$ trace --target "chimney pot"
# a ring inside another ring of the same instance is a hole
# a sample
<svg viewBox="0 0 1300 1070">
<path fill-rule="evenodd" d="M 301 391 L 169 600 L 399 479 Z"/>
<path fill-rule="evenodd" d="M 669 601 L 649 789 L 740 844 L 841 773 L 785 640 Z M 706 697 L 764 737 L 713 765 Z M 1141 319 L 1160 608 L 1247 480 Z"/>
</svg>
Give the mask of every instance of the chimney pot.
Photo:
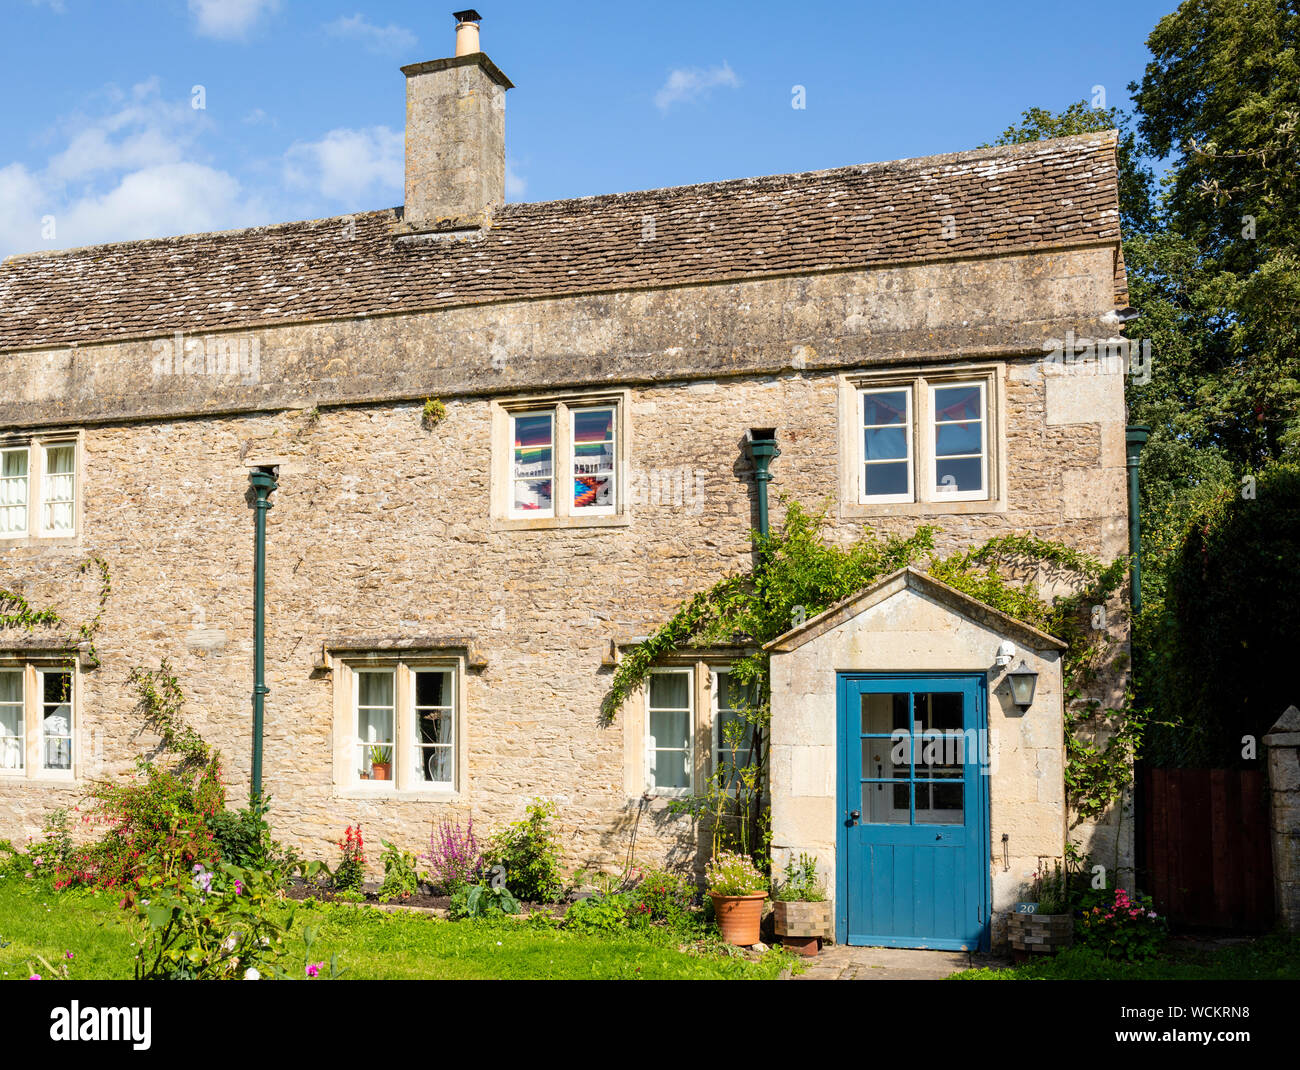
<svg viewBox="0 0 1300 1070">
<path fill-rule="evenodd" d="M 455 57 L 459 57 L 472 54 L 481 51 L 480 42 L 480 28 L 481 16 L 474 8 L 454 13 L 453 17 L 457 20 Z"/>
</svg>

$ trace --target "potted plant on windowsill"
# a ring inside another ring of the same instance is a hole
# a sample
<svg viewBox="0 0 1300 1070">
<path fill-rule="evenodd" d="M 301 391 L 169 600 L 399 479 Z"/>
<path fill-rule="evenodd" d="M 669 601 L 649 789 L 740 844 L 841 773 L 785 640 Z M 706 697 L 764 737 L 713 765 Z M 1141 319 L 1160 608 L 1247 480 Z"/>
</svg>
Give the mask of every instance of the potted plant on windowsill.
<svg viewBox="0 0 1300 1070">
<path fill-rule="evenodd" d="M 734 945 L 747 947 L 759 943 L 763 904 L 767 897 L 768 881 L 746 857 L 732 852 L 720 852 L 709 864 L 706 871 L 708 893 L 712 901 L 716 918 L 724 940 Z"/>
<path fill-rule="evenodd" d="M 1042 859 L 1025 893 L 1025 901 L 1017 902 L 1008 922 L 1008 938 L 1013 958 L 1021 962 L 1035 954 L 1051 954 L 1071 946 L 1073 942 L 1074 920 L 1070 907 L 1068 876 L 1057 859 L 1050 873 Z"/>
<path fill-rule="evenodd" d="M 830 904 L 826 896 L 825 884 L 817 874 L 817 858 L 802 853 L 797 860 L 792 859 L 787 862 L 783 879 L 774 890 L 774 929 L 784 946 L 807 956 L 816 956 L 822 939 L 830 939 L 832 935 Z"/>
<path fill-rule="evenodd" d="M 388 747 L 371 746 L 370 750 L 371 770 L 371 779 L 378 780 L 389 780 L 391 776 L 391 751 Z"/>
</svg>

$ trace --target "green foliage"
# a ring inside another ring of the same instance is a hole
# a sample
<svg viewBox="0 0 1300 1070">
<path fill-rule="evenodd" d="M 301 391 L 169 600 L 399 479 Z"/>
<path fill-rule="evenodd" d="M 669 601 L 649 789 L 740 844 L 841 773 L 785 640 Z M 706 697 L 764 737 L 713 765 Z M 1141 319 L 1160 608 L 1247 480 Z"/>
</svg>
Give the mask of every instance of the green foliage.
<svg viewBox="0 0 1300 1070">
<path fill-rule="evenodd" d="M 158 856 L 150 859 L 149 874 L 137 891 L 129 891 L 123 902 L 137 938 L 136 979 L 183 979 L 220 980 L 254 976 L 285 977 L 288 952 L 285 940 L 293 926 L 293 913 L 284 914 L 278 908 L 278 881 L 265 871 L 220 863 L 211 867 L 198 863 L 187 869 L 173 857 Z M 304 875 L 313 876 L 316 863 L 303 868 Z M 305 941 L 309 954 L 315 935 Z"/>
<path fill-rule="evenodd" d="M 663 925 L 673 928 L 681 928 L 691 920 L 696 889 L 694 884 L 681 875 L 665 870 L 654 869 L 646 872 L 627 898 L 629 918 L 634 922 Z"/>
<path fill-rule="evenodd" d="M 621 892 L 607 895 L 596 895 L 576 901 L 566 911 L 563 923 L 565 929 L 590 935 L 607 935 L 626 928 L 632 904 L 631 897 Z"/>
<path fill-rule="evenodd" d="M 1038 868 L 1030 882 L 1021 892 L 1025 902 L 1038 903 L 1038 913 L 1045 915 L 1065 914 L 1070 912 L 1072 897 L 1069 874 L 1062 866 L 1060 860 L 1053 860 L 1052 868 L 1048 869 L 1044 860 L 1040 859 Z"/>
<path fill-rule="evenodd" d="M 245 868 L 276 869 L 287 872 L 302 860 L 294 849 L 281 844 L 274 839 L 267 817 L 270 806 L 270 796 L 253 800 L 248 807 L 235 811 L 223 810 L 213 815 L 208 823 L 218 855 L 223 862 Z"/>
<path fill-rule="evenodd" d="M 164 746 L 180 757 L 183 765 L 197 765 L 214 760 L 215 753 L 192 727 L 184 723 L 181 714 L 184 704 L 184 697 L 177 678 L 172 671 L 168 660 L 163 658 L 157 671 L 134 667 L 127 678 L 127 684 L 135 690 L 138 698 L 137 709 L 144 719 L 160 736 Z"/>
<path fill-rule="evenodd" d="M 1166 601 L 1145 607 L 1140 629 L 1148 655 L 1146 674 L 1153 704 L 1178 714 L 1181 726 L 1157 732 L 1161 763 L 1225 767 L 1251 757 L 1243 752 L 1243 736 L 1253 736 L 1257 743 L 1295 698 L 1290 679 L 1282 669 L 1293 655 L 1293 635 L 1278 623 L 1300 619 L 1300 576 L 1295 567 L 1300 557 L 1300 465 L 1278 462 L 1253 476 L 1253 498 L 1242 482 L 1232 482 L 1206 498 L 1192 514 L 1170 554 Z"/>
<path fill-rule="evenodd" d="M 365 861 L 362 827 L 359 823 L 354 829 L 350 824 L 346 829 L 344 837 L 337 842 L 342 856 L 340 862 L 331 875 L 331 886 L 336 892 L 359 893 L 363 885 Z"/>
<path fill-rule="evenodd" d="M 102 618 L 112 591 L 111 579 L 107 563 L 99 555 L 93 555 L 78 565 L 78 573 L 84 574 L 94 567 L 99 575 L 99 587 L 96 611 L 90 619 L 73 628 L 52 608 L 37 609 L 18 593 L 0 587 L 0 630 L 15 628 L 30 632 L 43 627 L 53 628 L 61 626 L 71 628 L 65 642 L 70 647 L 75 647 L 82 643 L 86 645 L 86 657 L 91 668 L 101 665 L 94 641 L 102 623 Z"/>
<path fill-rule="evenodd" d="M 505 870 L 506 885 L 513 895 L 524 901 L 548 903 L 558 900 L 563 890 L 563 879 L 560 861 L 561 850 L 558 835 L 553 824 L 558 815 L 555 803 L 537 798 L 527 806 L 525 817 L 494 834 L 483 853 L 486 866 L 501 865 Z"/>
<path fill-rule="evenodd" d="M 426 428 L 432 428 L 442 421 L 447 415 L 446 404 L 439 399 L 432 398 L 425 400 L 422 411 L 422 420 Z"/>
<path fill-rule="evenodd" d="M 384 878 L 379 890 L 380 900 L 407 899 L 418 891 L 418 879 L 415 856 L 412 852 L 403 851 L 386 840 L 381 840 L 383 848 L 381 859 L 384 869 Z"/>
<path fill-rule="evenodd" d="M 745 856 L 724 850 L 714 857 L 709 863 L 706 870 L 706 881 L 709 892 L 723 896 L 742 896 L 767 891 L 768 881 Z"/>
<path fill-rule="evenodd" d="M 1107 958 L 1137 962 L 1155 958 L 1163 947 L 1168 931 L 1167 919 L 1157 914 L 1150 896 L 1131 897 L 1123 888 L 1092 893 L 1082 904 L 1082 914 L 1076 926 L 1076 941 L 1080 946 L 1098 951 Z"/>
<path fill-rule="evenodd" d="M 821 902 L 826 900 L 826 890 L 824 882 L 818 874 L 816 857 L 801 852 L 797 860 L 792 858 L 788 861 L 784 871 L 784 879 L 775 885 L 774 899 L 781 901 Z"/>
<path fill-rule="evenodd" d="M 449 907 L 449 916 L 453 919 L 469 919 L 518 914 L 521 908 L 518 901 L 508 888 L 494 888 L 484 882 L 463 888 L 452 895 Z"/>
</svg>

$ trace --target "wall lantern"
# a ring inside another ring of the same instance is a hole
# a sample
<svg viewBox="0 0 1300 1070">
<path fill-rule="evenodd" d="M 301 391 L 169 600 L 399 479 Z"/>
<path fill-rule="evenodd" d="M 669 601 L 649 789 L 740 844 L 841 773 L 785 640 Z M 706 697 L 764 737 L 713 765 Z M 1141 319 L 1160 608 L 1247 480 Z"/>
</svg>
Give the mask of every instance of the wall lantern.
<svg viewBox="0 0 1300 1070">
<path fill-rule="evenodd" d="M 1035 692 L 1038 672 L 1028 668 L 1023 658 L 1018 668 L 1008 671 L 1007 676 L 1011 689 L 1013 701 L 1020 709 L 1025 710 L 1032 704 Z"/>
</svg>

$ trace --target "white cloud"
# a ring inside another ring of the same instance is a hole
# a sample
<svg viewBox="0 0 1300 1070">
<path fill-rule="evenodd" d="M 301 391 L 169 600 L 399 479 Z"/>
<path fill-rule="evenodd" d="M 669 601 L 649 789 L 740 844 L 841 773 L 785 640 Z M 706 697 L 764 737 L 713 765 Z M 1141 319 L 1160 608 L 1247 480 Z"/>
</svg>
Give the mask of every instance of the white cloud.
<svg viewBox="0 0 1300 1070">
<path fill-rule="evenodd" d="M 333 36 L 358 42 L 369 52 L 385 55 L 398 55 L 412 53 L 418 43 L 416 35 L 406 28 L 393 24 L 383 27 L 368 23 L 360 13 L 350 17 L 341 17 L 325 26 L 326 31 Z"/>
<path fill-rule="evenodd" d="M 709 68 L 680 68 L 672 70 L 664 84 L 655 95 L 655 104 L 662 111 L 667 111 L 672 105 L 697 98 L 718 86 L 737 88 L 741 85 L 741 81 L 725 60 L 722 65 Z"/>
<path fill-rule="evenodd" d="M 261 17 L 278 9 L 280 0 L 189 0 L 189 9 L 196 19 L 198 32 L 202 35 L 225 40 L 241 39 Z"/>
<path fill-rule="evenodd" d="M 0 169 L 0 257 L 16 252 L 39 248 L 41 244 L 41 209 L 44 198 L 40 183 L 23 165 L 15 163 Z"/>
<path fill-rule="evenodd" d="M 527 181 L 517 173 L 515 162 L 507 158 L 505 184 L 505 192 L 508 199 L 515 200 L 522 199 L 526 191 Z"/>
<path fill-rule="evenodd" d="M 285 153 L 284 176 L 286 184 L 292 188 L 312 191 L 327 199 L 340 202 L 349 210 L 355 210 L 366 196 L 396 192 L 400 195 L 404 185 L 404 134 L 382 126 L 360 129 L 334 129 L 318 142 L 295 142 Z"/>
</svg>

